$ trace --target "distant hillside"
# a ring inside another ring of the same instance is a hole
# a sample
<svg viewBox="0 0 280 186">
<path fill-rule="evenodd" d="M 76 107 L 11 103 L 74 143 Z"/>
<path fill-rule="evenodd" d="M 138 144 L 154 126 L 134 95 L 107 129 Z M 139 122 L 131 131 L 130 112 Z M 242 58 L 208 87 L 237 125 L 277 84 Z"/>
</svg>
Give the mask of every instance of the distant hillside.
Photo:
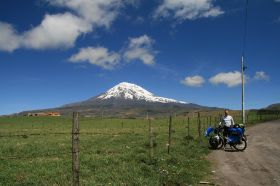
<svg viewBox="0 0 280 186">
<path fill-rule="evenodd" d="M 268 105 L 270 106 L 266 107 L 266 109 L 271 110 L 280 110 L 280 103 L 275 103 L 277 104 Z"/>
</svg>

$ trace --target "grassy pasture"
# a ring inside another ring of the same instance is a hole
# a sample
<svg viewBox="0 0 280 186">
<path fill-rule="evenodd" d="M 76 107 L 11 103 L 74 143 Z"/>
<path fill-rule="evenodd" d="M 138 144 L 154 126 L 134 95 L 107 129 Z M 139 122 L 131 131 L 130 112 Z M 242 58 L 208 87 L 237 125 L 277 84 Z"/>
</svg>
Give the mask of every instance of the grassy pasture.
<svg viewBox="0 0 280 186">
<path fill-rule="evenodd" d="M 173 122 L 173 128 L 171 149 L 171 153 L 167 155 L 168 127 L 168 118 L 152 120 L 152 125 L 155 138 L 154 154 L 153 159 L 149 159 L 148 121 L 141 119 L 100 119 L 80 118 L 80 181 L 81 185 L 163 185 L 161 184 L 174 185 L 179 184 L 184 185 L 197 183 L 204 176 L 209 174 L 209 164 L 204 158 L 208 151 L 207 145 L 205 141 L 199 142 L 196 140 L 187 141 L 185 138 L 187 133 L 186 128 L 186 122 L 181 119 L 175 119 Z M 2 117 L 0 120 L 0 156 L 1 160 L 0 169 L 0 185 L 71 185 L 72 178 L 71 173 L 71 118 L 31 117 Z M 190 126 L 190 132 L 196 139 L 197 127 L 192 124 Z"/>
<path fill-rule="evenodd" d="M 148 124 L 147 120 L 141 119 L 114 119 L 80 118 L 80 185 L 195 185 L 200 181 L 207 178 L 210 174 L 210 163 L 206 161 L 205 157 L 209 152 L 207 140 L 202 137 L 200 141 L 198 138 L 197 126 L 197 118 L 190 118 L 190 135 L 195 140 L 187 140 L 187 118 L 179 116 L 173 119 L 172 132 L 171 153 L 167 155 L 168 129 L 168 118 L 155 119 L 151 121 L 155 141 L 153 158 L 149 159 L 149 141 Z M 71 185 L 72 181 L 72 172 L 71 135 L 72 119 L 67 117 L 0 117 L 0 185 Z M 273 115 L 259 116 L 252 112 L 249 117 L 253 123 L 267 120 L 276 119 L 277 116 Z M 202 135 L 205 128 L 209 126 L 210 118 L 204 113 L 201 121 Z M 217 123 L 218 117 L 211 117 L 212 123 Z M 238 123 L 241 118 L 236 116 L 235 119 Z"/>
</svg>

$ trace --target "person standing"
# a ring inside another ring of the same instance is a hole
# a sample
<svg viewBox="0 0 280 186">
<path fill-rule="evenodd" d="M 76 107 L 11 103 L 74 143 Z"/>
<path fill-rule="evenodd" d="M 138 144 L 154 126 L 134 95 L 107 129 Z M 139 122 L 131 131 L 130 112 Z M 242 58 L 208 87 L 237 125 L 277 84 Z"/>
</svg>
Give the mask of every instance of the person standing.
<svg viewBox="0 0 280 186">
<path fill-rule="evenodd" d="M 223 127 L 223 136 L 225 137 L 225 141 L 224 146 L 226 145 L 226 137 L 227 137 L 229 132 L 229 128 L 233 127 L 235 123 L 234 124 L 234 120 L 232 116 L 230 114 L 229 116 L 229 111 L 230 110 L 226 109 L 225 108 L 224 115 L 221 119 L 219 125 Z"/>
</svg>

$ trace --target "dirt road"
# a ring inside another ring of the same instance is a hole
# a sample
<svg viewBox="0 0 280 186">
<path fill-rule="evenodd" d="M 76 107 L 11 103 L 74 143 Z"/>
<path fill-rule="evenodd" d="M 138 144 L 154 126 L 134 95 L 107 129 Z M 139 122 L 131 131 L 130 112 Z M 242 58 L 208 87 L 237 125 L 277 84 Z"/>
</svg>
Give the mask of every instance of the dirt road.
<svg viewBox="0 0 280 186">
<path fill-rule="evenodd" d="M 277 121 L 267 122 L 247 129 L 246 133 L 248 136 L 248 145 L 247 149 L 243 152 L 217 150 L 212 152 L 209 157 L 213 164 L 214 183 L 222 186 L 226 185 L 233 186 L 237 185 L 242 186 L 250 186 L 267 185 L 269 186 L 280 185 L 280 120 Z"/>
</svg>

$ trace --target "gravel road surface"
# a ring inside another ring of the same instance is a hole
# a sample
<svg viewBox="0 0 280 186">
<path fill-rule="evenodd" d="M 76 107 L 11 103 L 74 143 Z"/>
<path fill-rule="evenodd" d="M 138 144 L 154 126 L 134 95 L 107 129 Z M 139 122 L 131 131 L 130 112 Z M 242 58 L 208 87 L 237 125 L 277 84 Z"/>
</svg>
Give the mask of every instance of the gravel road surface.
<svg viewBox="0 0 280 186">
<path fill-rule="evenodd" d="M 213 166 L 212 171 L 214 175 L 213 181 L 216 185 L 241 186 L 255 186 L 262 185 L 273 186 L 280 185 L 280 120 L 263 123 L 252 127 L 247 128 L 246 134 L 248 135 L 248 145 L 247 149 L 243 152 L 237 152 L 232 150 L 228 147 L 226 151 L 222 150 L 215 150 L 210 154 L 209 159 L 213 162 Z"/>
</svg>

